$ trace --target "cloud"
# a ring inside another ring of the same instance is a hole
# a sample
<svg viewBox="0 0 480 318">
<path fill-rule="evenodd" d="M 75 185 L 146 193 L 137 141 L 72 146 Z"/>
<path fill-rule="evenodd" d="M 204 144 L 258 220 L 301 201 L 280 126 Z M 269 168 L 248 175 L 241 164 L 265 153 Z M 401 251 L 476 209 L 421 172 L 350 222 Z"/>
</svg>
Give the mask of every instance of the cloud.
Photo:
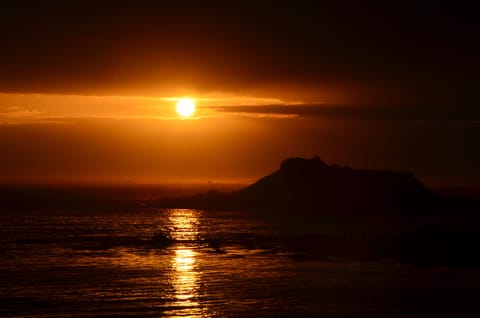
<svg viewBox="0 0 480 318">
<path fill-rule="evenodd" d="M 9 118 L 15 119 L 28 118 L 33 118 L 37 117 L 42 114 L 42 112 L 36 109 L 29 109 L 21 107 L 13 106 L 15 107 L 6 107 L 4 111 L 0 113 L 0 118 L 4 117 Z"/>
<path fill-rule="evenodd" d="M 437 121 L 453 121 L 480 122 L 480 111 L 474 111 L 469 107 L 437 107 L 431 106 L 418 108 L 414 106 L 397 107 L 381 106 L 368 106 L 325 104 L 297 104 L 295 105 L 261 105 L 253 106 L 243 105 L 237 106 L 213 107 L 217 112 L 259 117 L 325 117 L 364 120 L 384 120 Z"/>
<path fill-rule="evenodd" d="M 455 103 L 415 103 L 399 105 L 395 104 L 352 104 L 332 102 L 312 103 L 293 100 L 236 95 L 215 94 L 193 96 L 197 104 L 197 110 L 193 119 L 199 119 L 235 115 L 259 118 L 328 118 L 350 120 L 375 120 L 434 121 L 463 122 L 476 125 L 480 122 L 480 107 L 474 107 L 476 103 L 467 103 L 459 100 Z M 177 120 L 178 116 L 175 111 L 175 103 L 179 97 L 172 96 L 162 97 L 132 96 L 91 96 L 69 95 L 29 94 L 0 94 L 0 121 L 12 124 L 16 123 L 21 124 L 36 122 L 41 123 L 62 123 L 74 119 L 100 119 L 135 120 L 139 119 L 154 120 Z"/>
<path fill-rule="evenodd" d="M 10 2 L 0 13 L 0 37 L 3 41 L 0 56 L 0 91 L 30 93 L 153 96 L 222 92 L 313 101 L 333 100 L 342 103 L 346 100 L 356 104 L 387 99 L 389 103 L 401 102 L 409 98 L 427 101 L 453 99 L 463 96 L 472 101 L 477 94 L 478 50 L 475 40 L 478 30 L 477 17 L 463 5 L 437 5 L 433 11 L 426 5 L 416 5 L 414 10 L 408 7 L 359 4 L 340 5 L 335 2 L 305 1 L 278 2 L 273 6 L 266 1 L 252 6 L 249 2 L 229 1 L 206 3 L 193 1 L 188 5 L 170 1 L 142 1 L 134 6 L 106 1 L 95 4 L 95 15 L 87 1 L 56 5 L 54 10 L 38 1 Z"/>
</svg>

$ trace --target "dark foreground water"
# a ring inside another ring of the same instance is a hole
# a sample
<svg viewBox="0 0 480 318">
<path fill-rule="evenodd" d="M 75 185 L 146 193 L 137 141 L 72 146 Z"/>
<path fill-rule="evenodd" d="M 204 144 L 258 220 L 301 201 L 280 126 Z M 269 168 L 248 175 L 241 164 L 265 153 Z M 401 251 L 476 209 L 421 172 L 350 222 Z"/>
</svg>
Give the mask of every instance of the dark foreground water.
<svg viewBox="0 0 480 318">
<path fill-rule="evenodd" d="M 126 316 L 149 317 L 480 317 L 479 279 L 476 271 L 444 268 L 421 269 L 391 261 L 361 261 L 335 257 L 318 258 L 306 256 L 298 235 L 306 235 L 295 230 L 289 232 L 246 214 L 229 212 L 209 212 L 194 210 L 159 210 L 116 214 L 72 216 L 29 214 L 8 214 L 0 216 L 0 317 L 109 317 Z M 149 239 L 160 230 L 169 234 L 176 242 L 170 245 L 158 246 Z"/>
</svg>

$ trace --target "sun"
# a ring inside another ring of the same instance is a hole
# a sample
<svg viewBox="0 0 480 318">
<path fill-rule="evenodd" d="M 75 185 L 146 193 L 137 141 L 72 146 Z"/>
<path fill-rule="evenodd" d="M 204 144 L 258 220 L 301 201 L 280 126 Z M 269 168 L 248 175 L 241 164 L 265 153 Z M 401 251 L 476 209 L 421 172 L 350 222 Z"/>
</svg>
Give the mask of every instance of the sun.
<svg viewBox="0 0 480 318">
<path fill-rule="evenodd" d="M 189 98 L 180 98 L 176 104 L 176 110 L 179 115 L 183 117 L 188 117 L 192 115 L 195 111 L 195 103 L 193 99 Z"/>
</svg>

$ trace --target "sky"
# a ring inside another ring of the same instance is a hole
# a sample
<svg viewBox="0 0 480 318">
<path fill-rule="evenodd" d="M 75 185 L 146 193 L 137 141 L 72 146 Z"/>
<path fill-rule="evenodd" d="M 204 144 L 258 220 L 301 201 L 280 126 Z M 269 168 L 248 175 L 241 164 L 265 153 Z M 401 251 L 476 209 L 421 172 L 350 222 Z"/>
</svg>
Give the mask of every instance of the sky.
<svg viewBox="0 0 480 318">
<path fill-rule="evenodd" d="M 478 38 L 480 27 L 474 8 L 467 4 L 457 3 L 431 5 L 405 1 L 393 4 L 307 1 L 47 1 L 15 1 L 2 7 L 0 20 L 0 181 L 53 182 L 69 181 L 208 182 L 250 182 L 276 169 L 284 158 L 295 156 L 319 156 L 329 163 L 375 169 L 409 170 L 429 184 L 480 184 L 480 149 L 480 114 L 478 90 L 480 68 Z M 191 119 L 180 118 L 175 111 L 175 102 L 186 95 L 197 102 L 197 111 Z"/>
</svg>

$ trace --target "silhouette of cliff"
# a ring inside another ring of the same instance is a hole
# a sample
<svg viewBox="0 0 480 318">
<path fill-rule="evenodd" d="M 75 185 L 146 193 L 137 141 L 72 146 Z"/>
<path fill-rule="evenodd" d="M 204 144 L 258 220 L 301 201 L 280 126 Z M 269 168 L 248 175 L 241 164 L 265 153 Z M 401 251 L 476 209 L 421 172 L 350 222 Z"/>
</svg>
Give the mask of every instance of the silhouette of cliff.
<svg viewBox="0 0 480 318">
<path fill-rule="evenodd" d="M 291 158 L 282 162 L 280 169 L 256 182 L 244 190 L 240 194 L 242 201 L 246 203 L 248 207 L 257 208 L 269 208 L 293 211 L 315 212 L 319 210 L 339 212 L 346 212 L 354 210 L 366 210 L 371 211 L 402 208 L 427 199 L 431 194 L 413 175 L 407 172 L 383 171 L 355 169 L 335 165 L 329 166 L 316 156 L 311 159 Z"/>
<path fill-rule="evenodd" d="M 377 170 L 355 169 L 333 165 L 328 165 L 317 156 L 311 159 L 297 158 L 289 158 L 281 163 L 280 169 L 266 176 L 244 189 L 230 194 L 224 194 L 213 191 L 192 196 L 179 198 L 158 203 L 166 207 L 203 208 L 208 209 L 262 210 L 269 211 L 335 214 L 354 213 L 374 213 L 382 211 L 411 211 L 418 210 L 434 202 L 437 196 L 430 191 L 409 172 L 383 171 Z"/>
</svg>

